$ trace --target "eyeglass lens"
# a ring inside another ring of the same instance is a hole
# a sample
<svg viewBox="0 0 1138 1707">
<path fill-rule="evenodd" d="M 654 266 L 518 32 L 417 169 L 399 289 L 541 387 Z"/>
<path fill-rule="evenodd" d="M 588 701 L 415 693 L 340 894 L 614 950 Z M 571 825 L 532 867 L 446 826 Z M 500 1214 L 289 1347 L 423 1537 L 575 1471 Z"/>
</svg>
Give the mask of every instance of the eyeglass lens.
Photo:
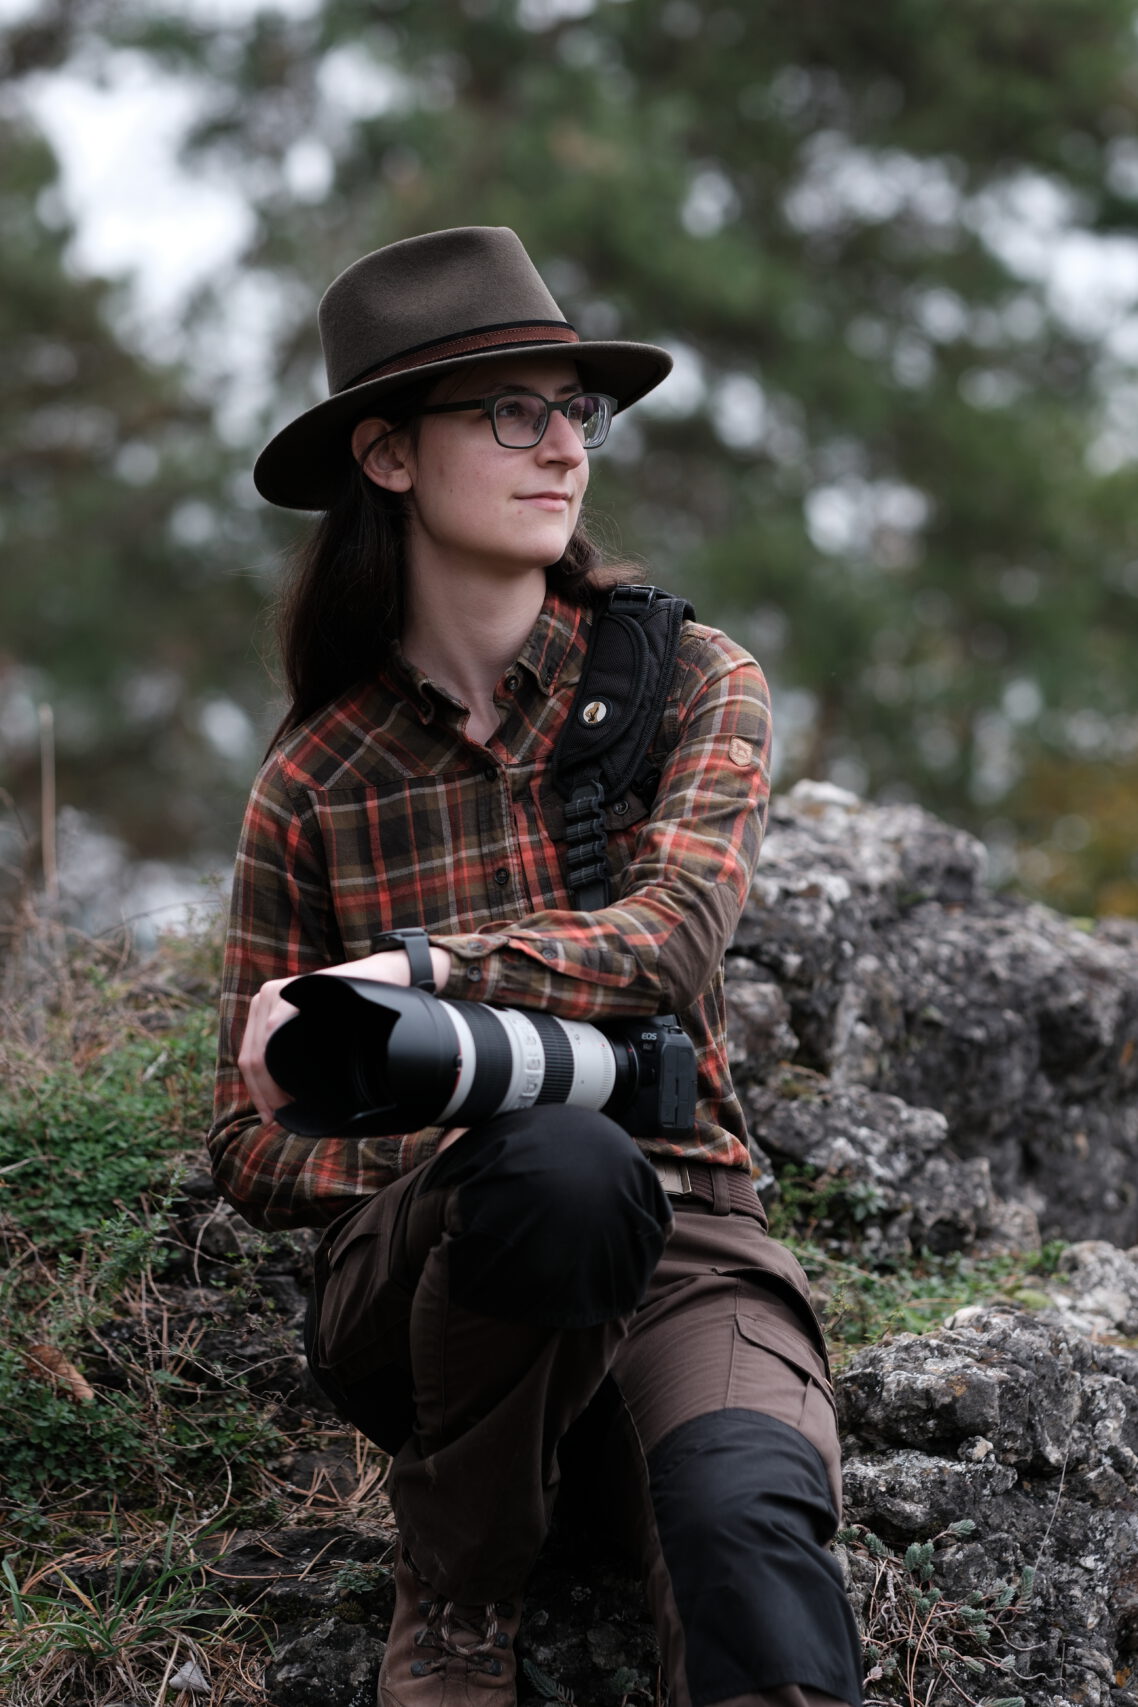
<svg viewBox="0 0 1138 1707">
<path fill-rule="evenodd" d="M 492 418 L 496 437 L 502 445 L 512 448 L 526 448 L 538 444 L 545 431 L 551 409 L 544 398 L 533 394 L 519 393 L 499 396 L 494 401 Z M 609 399 L 593 394 L 580 394 L 553 408 L 564 414 L 585 448 L 593 448 L 603 443 L 611 418 Z"/>
</svg>

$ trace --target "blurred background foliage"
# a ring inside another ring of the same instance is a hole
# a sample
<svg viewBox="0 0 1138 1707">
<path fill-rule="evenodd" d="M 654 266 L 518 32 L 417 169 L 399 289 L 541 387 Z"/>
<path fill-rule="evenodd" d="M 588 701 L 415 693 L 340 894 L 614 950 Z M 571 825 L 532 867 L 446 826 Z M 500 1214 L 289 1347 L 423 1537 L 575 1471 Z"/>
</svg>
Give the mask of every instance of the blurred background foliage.
<svg viewBox="0 0 1138 1707">
<path fill-rule="evenodd" d="M 779 786 L 811 774 L 877 799 L 912 799 L 985 836 L 999 874 L 1071 911 L 1138 913 L 1138 710 L 1134 680 L 1138 563 L 1138 38 L 1133 0 L 880 0 L 874 7 L 684 0 L 338 0 L 230 17 L 188 0 L 53 0 L 1 28 L 0 339 L 0 735 L 11 828 L 5 858 L 35 867 L 40 765 L 36 706 L 55 708 L 59 797 L 87 833 L 111 836 L 137 860 L 224 867 L 262 740 L 274 721 L 263 614 L 281 553 L 305 522 L 258 504 L 247 471 L 268 432 L 323 393 L 313 308 L 335 271 L 383 242 L 455 223 L 509 224 L 519 231 L 569 317 L 585 336 L 631 336 L 668 344 L 679 356 L 674 380 L 624 420 L 594 464 L 593 513 L 611 517 L 610 544 L 751 645 L 773 681 Z M 51 150 L 25 94 L 62 67 L 96 81 L 126 62 L 194 92 L 185 161 L 244 200 L 249 218 L 244 251 L 192 295 L 167 353 L 135 335 L 124 285 L 81 272 Z"/>
</svg>

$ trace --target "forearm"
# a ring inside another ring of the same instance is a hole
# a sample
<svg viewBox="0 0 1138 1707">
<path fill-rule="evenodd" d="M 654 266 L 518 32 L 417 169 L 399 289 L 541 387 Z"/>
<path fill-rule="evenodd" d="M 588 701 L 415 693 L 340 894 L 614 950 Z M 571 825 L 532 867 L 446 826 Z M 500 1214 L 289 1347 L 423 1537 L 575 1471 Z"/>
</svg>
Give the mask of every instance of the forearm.
<svg viewBox="0 0 1138 1707">
<path fill-rule="evenodd" d="M 667 894 L 644 892 L 593 914 L 551 910 L 476 935 L 432 939 L 447 944 L 452 954 L 451 974 L 439 991 L 448 998 L 536 1008 L 583 1020 L 681 1010 L 691 1005 L 716 972 L 734 927 L 741 906 L 735 886 L 709 885 L 680 897 L 674 885 Z"/>
</svg>

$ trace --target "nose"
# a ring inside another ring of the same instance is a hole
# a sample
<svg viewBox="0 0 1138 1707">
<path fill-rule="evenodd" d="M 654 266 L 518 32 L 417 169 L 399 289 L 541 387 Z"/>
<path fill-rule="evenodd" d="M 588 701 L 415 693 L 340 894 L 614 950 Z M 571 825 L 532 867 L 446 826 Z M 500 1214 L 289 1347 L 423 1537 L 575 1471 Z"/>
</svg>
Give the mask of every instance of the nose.
<svg viewBox="0 0 1138 1707">
<path fill-rule="evenodd" d="M 561 463 L 571 467 L 579 466 L 588 456 L 578 431 L 568 420 L 563 412 L 550 410 L 545 432 L 537 448 L 539 460 Z"/>
</svg>

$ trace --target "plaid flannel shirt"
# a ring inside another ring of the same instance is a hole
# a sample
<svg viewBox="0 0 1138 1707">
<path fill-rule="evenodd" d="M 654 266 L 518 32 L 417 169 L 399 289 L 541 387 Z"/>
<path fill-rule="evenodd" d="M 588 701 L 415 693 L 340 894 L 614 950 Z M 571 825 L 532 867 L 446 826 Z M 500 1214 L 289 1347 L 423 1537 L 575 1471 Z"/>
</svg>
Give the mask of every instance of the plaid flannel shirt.
<svg viewBox="0 0 1138 1707">
<path fill-rule="evenodd" d="M 515 665 L 505 672 L 494 695 L 503 720 L 485 748 L 462 733 L 467 708 L 396 654 L 377 676 L 319 711 L 274 750 L 254 783 L 237 856 L 224 974 L 215 1118 L 208 1142 L 218 1187 L 248 1220 L 267 1227 L 323 1223 L 433 1154 L 438 1127 L 398 1137 L 308 1139 L 259 1121 L 235 1064 L 250 999 L 263 982 L 368 955 L 378 932 L 420 924 L 454 957 L 444 996 L 538 1009 L 583 1021 L 675 1011 L 695 1045 L 698 1065 L 697 1120 L 690 1139 L 640 1139 L 645 1151 L 748 1168 L 745 1124 L 726 1061 L 722 957 L 748 893 L 762 838 L 768 792 L 769 704 L 763 675 L 751 657 L 721 632 L 686 623 L 667 704 L 649 756 L 662 776 L 651 809 L 633 795 L 609 807 L 609 851 L 617 900 L 595 913 L 572 911 L 563 874 L 564 806 L 549 780 L 548 762 L 580 677 L 592 615 L 551 594 Z"/>
</svg>

